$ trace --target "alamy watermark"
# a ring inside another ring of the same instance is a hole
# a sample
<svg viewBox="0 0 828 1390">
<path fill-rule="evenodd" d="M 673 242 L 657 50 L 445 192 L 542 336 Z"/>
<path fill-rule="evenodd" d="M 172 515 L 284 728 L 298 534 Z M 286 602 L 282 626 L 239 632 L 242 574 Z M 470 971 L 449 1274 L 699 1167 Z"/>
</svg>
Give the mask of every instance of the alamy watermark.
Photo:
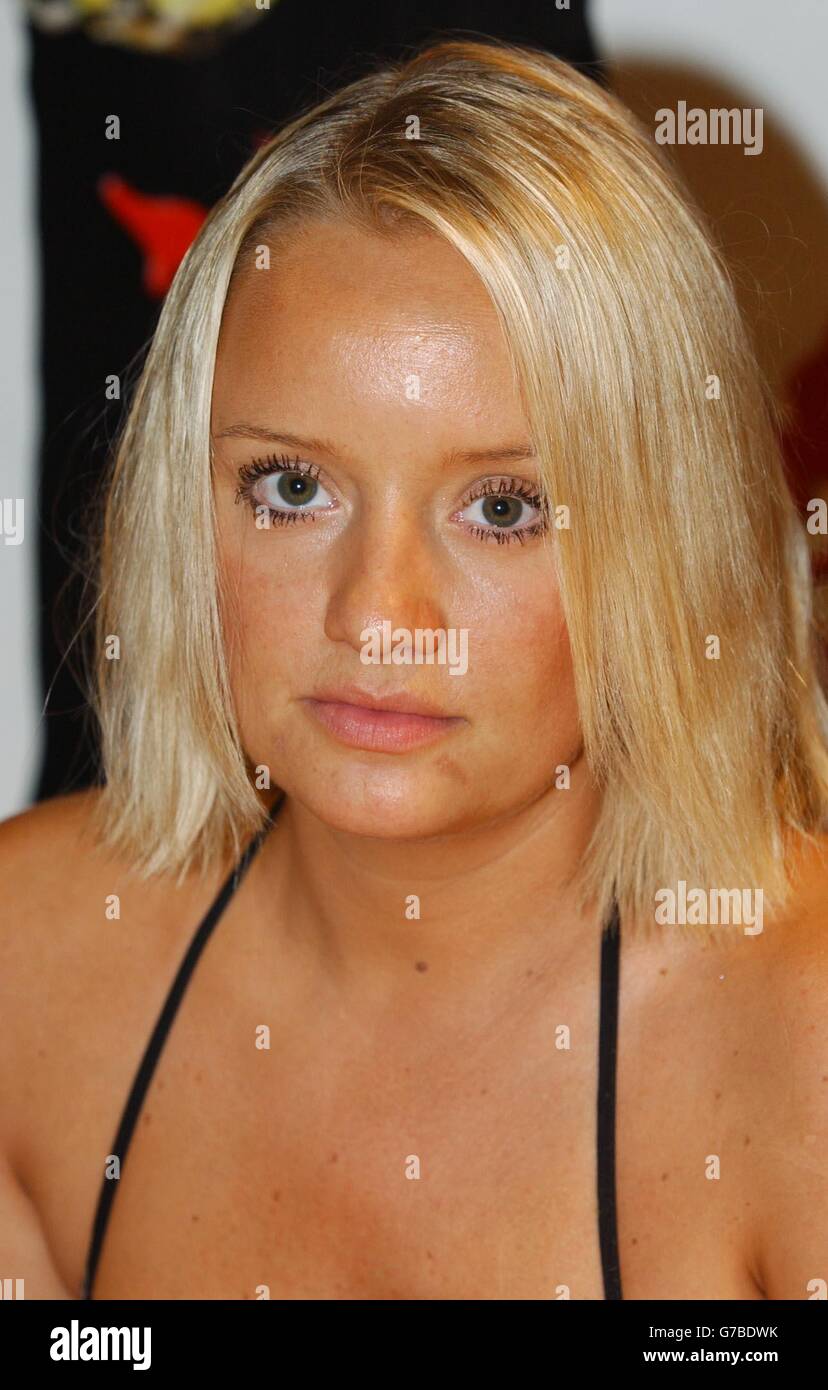
<svg viewBox="0 0 828 1390">
<path fill-rule="evenodd" d="M 0 502 L 0 527 L 5 545 L 18 545 L 22 543 L 24 538 L 24 499 L 2 498 Z"/>
<path fill-rule="evenodd" d="M 390 620 L 384 620 L 380 627 L 365 628 L 360 634 L 360 640 L 363 644 L 360 655 L 363 664 L 423 665 L 448 665 L 450 675 L 462 675 L 468 671 L 468 628 L 435 629 L 415 628 L 393 628 Z"/>
<path fill-rule="evenodd" d="M 671 888 L 661 888 L 654 893 L 656 902 L 655 919 L 659 925 L 744 925 L 744 935 L 759 935 L 763 930 L 763 889 L 688 888 L 685 880 L 678 880 L 676 892 Z"/>
<path fill-rule="evenodd" d="M 109 1327 L 81 1326 L 79 1320 L 73 1318 L 67 1326 L 57 1326 L 52 1329 L 51 1336 L 50 1358 L 55 1361 L 131 1361 L 135 1370 L 145 1370 L 151 1367 L 151 1327 Z"/>
<path fill-rule="evenodd" d="M 763 148 L 763 108 L 712 108 L 708 110 L 695 107 L 688 109 L 686 101 L 678 101 L 677 109 L 661 108 L 655 112 L 655 140 L 657 144 L 684 145 L 744 145 L 744 155 L 760 155 Z"/>
</svg>

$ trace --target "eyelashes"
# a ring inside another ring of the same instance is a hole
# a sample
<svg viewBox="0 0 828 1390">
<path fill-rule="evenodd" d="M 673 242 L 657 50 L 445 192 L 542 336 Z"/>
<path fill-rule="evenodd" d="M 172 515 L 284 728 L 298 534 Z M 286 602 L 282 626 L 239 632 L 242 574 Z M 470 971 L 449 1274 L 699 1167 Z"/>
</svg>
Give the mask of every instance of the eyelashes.
<svg viewBox="0 0 828 1390">
<path fill-rule="evenodd" d="M 525 480 L 502 477 L 484 480 L 474 485 L 464 502 L 461 511 L 468 510 L 480 502 L 481 517 L 468 525 L 469 532 L 479 539 L 504 544 L 516 541 L 522 543 L 546 529 L 546 508 L 544 500 L 535 486 Z M 520 527 L 510 526 L 508 522 L 517 520 L 528 506 L 538 513 L 538 520 Z M 490 526 L 480 524 L 483 520 L 492 522 Z"/>
<path fill-rule="evenodd" d="M 301 459 L 282 454 L 255 459 L 240 468 L 234 502 L 246 502 L 256 514 L 265 508 L 272 524 L 281 525 L 314 521 L 319 512 L 333 509 L 335 502 L 322 482 L 318 466 Z M 485 479 L 472 486 L 452 519 L 461 518 L 466 531 L 480 541 L 501 544 L 526 541 L 542 533 L 547 527 L 547 506 L 536 486 L 524 479 L 495 477 Z M 466 518 L 465 512 L 477 509 L 477 516 Z M 527 521 L 527 509 L 537 514 Z"/>
<path fill-rule="evenodd" d="M 254 460 L 239 469 L 239 482 L 235 496 L 235 502 L 246 501 L 255 513 L 260 506 L 268 509 L 271 521 L 281 524 L 314 518 L 314 512 L 332 506 L 332 498 L 320 503 L 318 494 L 327 492 L 319 481 L 319 468 L 298 458 L 291 459 L 286 455 L 272 456 Z M 257 488 L 265 492 L 264 484 L 270 479 L 275 479 L 278 498 L 267 495 L 257 495 Z M 285 503 L 286 510 L 272 504 L 279 500 Z M 307 505 L 315 501 L 317 505 L 311 508 Z"/>
</svg>

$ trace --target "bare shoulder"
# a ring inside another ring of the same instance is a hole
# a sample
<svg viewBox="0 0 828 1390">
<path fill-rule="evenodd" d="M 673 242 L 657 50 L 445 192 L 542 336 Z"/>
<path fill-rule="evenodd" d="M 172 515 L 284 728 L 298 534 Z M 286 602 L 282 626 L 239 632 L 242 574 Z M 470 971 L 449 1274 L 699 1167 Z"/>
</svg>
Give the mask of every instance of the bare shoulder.
<svg viewBox="0 0 828 1390">
<path fill-rule="evenodd" d="M 179 884 L 170 876 L 142 877 L 126 859 L 104 845 L 95 818 L 102 789 L 91 788 L 42 802 L 0 822 L 0 874 L 3 884 L 3 913 L 0 922 L 0 949 L 6 952 L 20 951 L 19 968 L 37 956 L 38 947 L 48 942 L 50 951 L 79 930 L 84 933 L 91 919 L 116 920 L 125 911 L 149 922 L 155 921 L 160 908 L 198 895 L 206 881 L 193 873 Z M 48 970 L 49 962 L 44 959 L 36 962 Z"/>
<path fill-rule="evenodd" d="M 3 883 L 3 912 L 0 921 L 0 979 L 15 982 L 15 997 L 25 994 L 27 985 L 37 984 L 35 993 L 42 1001 L 56 978 L 67 984 L 66 967 L 71 959 L 90 985 L 93 962 L 101 959 L 102 935 L 90 929 L 92 925 L 121 918 L 124 908 L 150 920 L 160 901 L 171 894 L 170 882 L 144 881 L 100 843 L 93 817 L 101 789 L 93 788 L 42 802 L 0 823 L 0 877 Z M 90 948 L 85 959 L 84 941 Z"/>
<path fill-rule="evenodd" d="M 14 1145 L 20 1119 L 34 1108 L 34 1087 L 40 1088 L 40 1100 L 47 1105 L 51 1088 L 59 1088 L 73 1063 L 95 1076 L 94 1056 L 110 1032 L 145 1018 L 147 1005 L 173 967 L 195 910 L 212 886 L 194 878 L 178 886 L 171 878 L 144 879 L 99 842 L 93 815 L 101 791 L 94 788 L 46 801 L 0 823 L 0 880 L 3 884 L 3 910 L 0 916 L 0 1014 L 4 1021 L 4 1045 L 0 1073 L 0 1146 Z"/>
<path fill-rule="evenodd" d="M 790 841 L 791 894 L 783 907 L 775 908 L 751 886 L 750 911 L 743 901 L 738 914 L 711 916 L 710 934 L 686 934 L 668 926 L 651 944 L 628 938 L 623 945 L 622 1002 L 626 977 L 628 1006 L 626 1040 L 639 1062 L 637 1087 L 657 1089 L 687 1120 L 674 1123 L 677 1140 L 676 1163 L 702 1155 L 719 1166 L 707 1177 L 705 1209 L 721 1231 L 722 1249 L 737 1249 L 745 1272 L 770 1300 L 818 1297 L 828 1272 L 828 835 L 812 841 Z M 645 1004 L 636 1012 L 631 1001 L 637 988 Z M 634 1031 L 637 1018 L 643 1021 L 641 1037 Z M 660 1100 L 652 1113 L 663 1115 Z"/>
<path fill-rule="evenodd" d="M 792 887 L 790 898 L 785 907 L 765 920 L 761 943 L 765 951 L 768 983 L 773 985 L 772 1001 L 786 1019 L 787 1036 L 792 1046 L 807 1058 L 809 1043 L 820 1035 L 826 1040 L 828 1027 L 828 834 L 809 842 L 802 839 L 791 859 Z"/>
<path fill-rule="evenodd" d="M 99 790 L 92 789 L 42 802 L 0 823 L 0 876 L 4 885 L 3 898 L 4 911 L 0 920 L 0 981 L 4 990 L 3 1005 L 5 1018 L 16 1017 L 15 1001 L 31 997 L 31 990 L 42 1001 L 62 966 L 63 949 L 71 938 L 76 948 L 84 925 L 108 876 L 124 877 L 96 844 L 91 821 Z"/>
<path fill-rule="evenodd" d="M 94 828 L 93 815 L 101 793 L 99 787 L 85 790 L 43 801 L 0 822 L 0 868 L 6 888 L 4 895 L 7 912 L 11 914 L 31 908 L 37 900 L 43 901 L 57 894 L 63 898 L 80 892 L 100 873 L 113 870 L 124 872 L 125 866 L 119 865 L 100 845 Z"/>
<path fill-rule="evenodd" d="M 0 878 L 3 888 L 0 922 L 0 1011 L 4 1041 L 0 1054 L 0 1263 L 25 1281 L 25 1298 L 67 1298 L 80 1279 L 79 1254 L 84 1249 L 99 1179 L 97 1164 L 90 1164 L 90 1152 L 101 1153 L 193 924 L 215 890 L 214 883 L 196 876 L 179 884 L 169 877 L 143 878 L 102 844 L 96 828 L 101 791 L 92 789 L 44 802 L 0 823 Z"/>
<path fill-rule="evenodd" d="M 761 1262 L 765 1287 L 770 1298 L 801 1299 L 824 1297 L 828 1278 L 828 835 L 811 843 L 803 842 L 795 852 L 793 893 L 785 909 L 766 922 L 759 956 L 760 965 L 752 1039 L 756 1069 L 756 1094 L 764 1110 L 763 1149 L 756 1157 L 757 1179 L 764 1193 Z"/>
</svg>

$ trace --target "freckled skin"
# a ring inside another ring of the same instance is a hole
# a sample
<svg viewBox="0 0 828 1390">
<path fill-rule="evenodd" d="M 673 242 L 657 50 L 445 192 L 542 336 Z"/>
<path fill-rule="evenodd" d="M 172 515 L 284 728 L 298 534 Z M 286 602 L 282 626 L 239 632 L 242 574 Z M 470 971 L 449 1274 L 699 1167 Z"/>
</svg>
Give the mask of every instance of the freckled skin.
<svg viewBox="0 0 828 1390">
<path fill-rule="evenodd" d="M 553 545 L 539 537 L 509 544 L 477 539 L 456 517 L 470 489 L 486 477 L 538 480 L 535 460 L 450 465 L 453 453 L 531 442 L 499 324 L 486 291 L 460 255 L 437 235 L 409 234 L 388 240 L 338 224 L 312 224 L 277 248 L 269 272 L 248 271 L 237 280 L 224 314 L 214 382 L 212 425 L 214 435 L 241 420 L 331 442 L 337 452 L 299 455 L 321 470 L 320 480 L 337 509 L 287 526 L 257 529 L 249 506 L 234 500 L 239 468 L 253 459 L 297 450 L 240 438 L 215 439 L 215 496 L 232 687 L 244 746 L 254 765 L 267 764 L 278 784 L 330 827 L 376 838 L 431 836 L 478 827 L 537 801 L 553 787 L 555 765 L 574 762 L 581 748 L 570 655 L 556 577 Z M 402 687 L 465 720 L 446 740 L 403 754 L 364 752 L 339 745 L 309 715 L 300 698 L 345 682 L 376 691 Z M 372 666 L 361 663 L 362 630 L 383 618 L 402 628 L 468 628 L 468 672 L 454 677 L 446 666 Z M 407 399 L 405 385 L 419 378 L 419 400 Z"/>
</svg>

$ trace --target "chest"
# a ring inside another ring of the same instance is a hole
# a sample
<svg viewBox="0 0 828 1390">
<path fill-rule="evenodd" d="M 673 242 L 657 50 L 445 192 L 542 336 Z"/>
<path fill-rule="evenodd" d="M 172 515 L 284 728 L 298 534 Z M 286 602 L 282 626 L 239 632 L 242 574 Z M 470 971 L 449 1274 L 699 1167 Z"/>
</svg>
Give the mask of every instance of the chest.
<svg viewBox="0 0 828 1390">
<path fill-rule="evenodd" d="M 95 1285 L 95 1298 L 371 1299 L 603 1299 L 597 1188 L 598 1019 L 584 998 L 567 1011 L 552 999 L 485 1037 L 477 1033 L 463 1046 L 462 1029 L 423 1037 L 422 1030 L 350 1029 L 321 1015 L 313 1029 L 236 1010 L 217 1018 L 208 992 L 195 992 L 162 1053 L 122 1170 Z M 634 1009 L 630 992 L 620 1015 L 616 1105 L 617 1221 L 624 1298 L 757 1298 L 745 1266 L 750 1190 L 742 1136 L 746 1121 L 736 1087 L 723 1080 L 728 1039 L 712 1050 L 694 1046 L 693 1021 L 674 1012 L 672 1030 L 654 1013 Z"/>
</svg>

